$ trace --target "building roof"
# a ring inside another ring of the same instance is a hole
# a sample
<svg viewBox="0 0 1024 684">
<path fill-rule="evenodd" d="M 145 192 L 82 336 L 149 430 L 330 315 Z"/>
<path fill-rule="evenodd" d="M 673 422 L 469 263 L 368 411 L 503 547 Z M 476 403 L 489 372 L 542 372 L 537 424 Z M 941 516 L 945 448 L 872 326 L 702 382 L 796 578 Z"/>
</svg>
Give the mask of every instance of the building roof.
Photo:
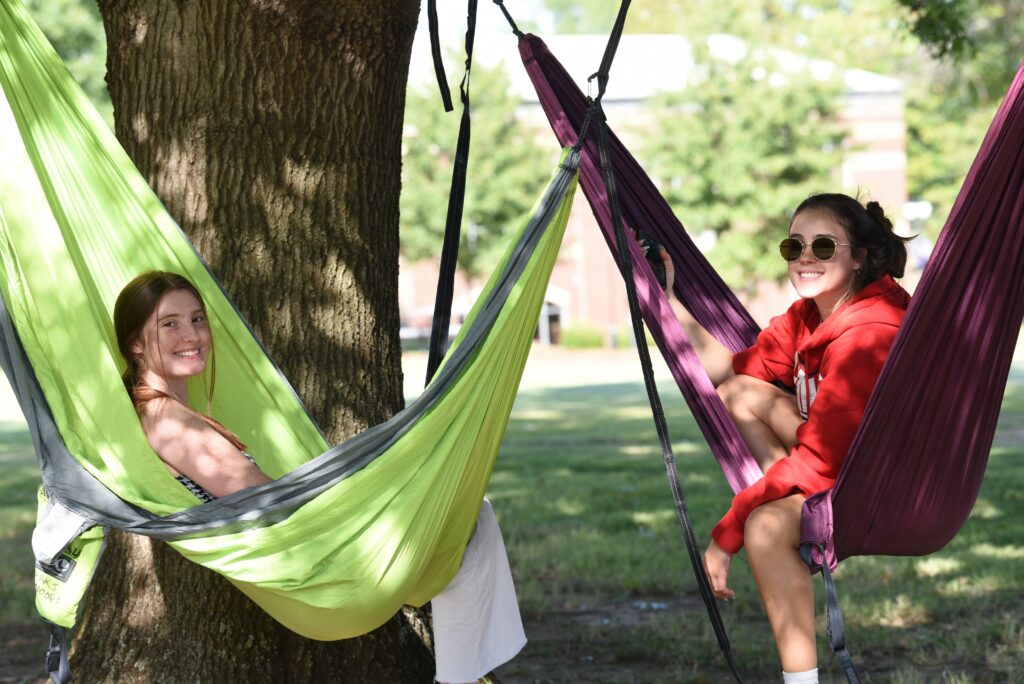
<svg viewBox="0 0 1024 684">
<path fill-rule="evenodd" d="M 683 90 L 696 71 L 693 44 L 682 36 L 671 34 L 624 34 L 621 39 L 610 73 L 609 87 L 605 96 L 606 103 L 641 101 L 660 92 Z M 551 35 L 544 38 L 545 42 L 583 91 L 587 93 L 587 79 L 599 66 L 608 38 L 604 35 Z M 514 94 L 529 103 L 537 101 L 536 94 L 520 61 L 514 36 L 507 33 L 477 35 L 473 63 L 493 67 L 504 62 Z M 844 69 L 842 75 L 848 95 L 900 95 L 903 85 L 898 79 L 859 69 Z M 771 78 L 784 78 L 789 74 L 809 71 L 812 77 L 823 80 L 832 77 L 838 67 L 829 61 L 810 59 L 784 50 L 770 50 L 766 53 L 778 64 L 779 71 L 765 76 Z M 744 40 L 727 34 L 715 34 L 707 37 L 707 51 L 716 58 L 735 63 L 747 56 L 749 49 Z M 434 75 L 428 44 L 418 40 L 414 50 L 409 79 L 412 84 L 433 83 Z M 445 59 L 450 83 L 456 86 L 461 76 L 462 63 L 449 58 Z"/>
</svg>

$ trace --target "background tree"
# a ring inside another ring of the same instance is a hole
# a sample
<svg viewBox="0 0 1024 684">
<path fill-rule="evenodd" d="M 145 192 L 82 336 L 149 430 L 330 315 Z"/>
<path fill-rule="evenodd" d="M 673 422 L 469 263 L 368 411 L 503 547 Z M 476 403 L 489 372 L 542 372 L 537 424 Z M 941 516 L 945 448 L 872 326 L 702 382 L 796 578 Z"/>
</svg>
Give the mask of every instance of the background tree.
<svg viewBox="0 0 1024 684">
<path fill-rule="evenodd" d="M 502 66 L 489 68 L 474 64 L 471 91 L 472 138 L 458 264 L 461 271 L 471 280 L 489 271 L 506 245 L 506 237 L 532 205 L 547 179 L 548 152 L 535 145 L 516 112 L 522 101 L 511 93 L 510 81 Z M 444 113 L 434 84 L 411 88 L 407 100 L 403 146 L 401 217 L 401 247 L 403 255 L 411 261 L 440 258 L 460 115 L 458 105 L 455 112 Z"/>
<path fill-rule="evenodd" d="M 742 37 L 750 46 L 780 49 L 811 58 L 829 60 L 844 68 L 861 68 L 900 78 L 904 85 L 908 162 L 908 192 L 911 199 L 927 200 L 934 205 L 934 213 L 921 227 L 933 237 L 943 225 L 992 116 L 1024 54 L 1024 5 L 1006 0 L 803 0 L 795 2 L 779 0 L 662 0 L 632 6 L 626 26 L 626 32 L 680 33 L 699 43 L 710 33 L 726 33 Z M 603 33 L 610 29 L 619 5 L 598 0 L 545 0 L 560 32 Z"/>
<path fill-rule="evenodd" d="M 811 192 L 834 186 L 832 175 L 839 163 L 843 132 L 835 120 L 838 90 L 836 83 L 812 80 L 806 74 L 783 71 L 770 60 L 747 57 L 730 64 L 698 50 L 696 61 L 702 65 L 700 76 L 685 91 L 661 95 L 650 103 L 656 135 L 645 134 L 640 154 L 659 188 L 693 235 L 711 230 L 717 240 L 708 256 L 715 267 L 733 288 L 744 288 L 757 279 L 779 279 L 785 276 L 785 264 L 778 258 L 777 245 L 795 207 Z"/>
<path fill-rule="evenodd" d="M 46 36 L 93 104 L 109 123 L 113 126 L 113 110 L 104 79 L 105 73 L 106 45 L 102 22 L 96 3 L 82 0 L 25 0 L 25 5 Z"/>
<path fill-rule="evenodd" d="M 740 37 L 754 45 L 794 51 L 821 59 L 837 59 L 843 64 L 850 55 L 874 64 L 880 59 L 889 60 L 908 55 L 918 44 L 905 30 L 912 18 L 911 13 L 891 0 L 801 0 L 653 0 L 631 5 L 624 30 L 630 33 L 669 33 L 687 36 L 698 42 L 710 34 L 723 33 Z M 619 3 L 602 0 L 545 0 L 545 5 L 553 13 L 558 33 L 608 33 L 618 12 Z"/>
<path fill-rule="evenodd" d="M 100 6 L 109 50 L 107 68 L 117 136 L 166 206 L 193 241 L 333 442 L 387 418 L 402 405 L 397 298 L 398 220 L 401 130 L 408 64 L 419 4 L 414 0 L 253 3 L 213 0 L 203 3 L 101 1 Z M 114 533 L 88 599 L 72 662 L 81 681 L 432 681 L 433 666 L 418 613 L 405 614 L 363 639 L 331 643 L 307 641 L 285 630 L 220 577 L 184 560 L 161 543 Z M 88 31 L 70 30 L 89 25 L 81 5 L 65 0 L 61 4 L 34 2 L 68 59 L 82 44 L 81 54 L 100 54 Z"/>
<path fill-rule="evenodd" d="M 955 4 L 968 9 L 959 27 L 946 28 L 948 34 L 956 34 L 956 47 L 950 47 L 948 42 L 929 43 L 932 53 L 946 52 L 942 59 L 931 60 L 910 79 L 907 91 L 908 169 L 911 196 L 930 201 L 936 210 L 923 226 L 930 235 L 936 235 L 943 224 L 995 112 L 1024 55 L 1024 6 L 1016 2 L 974 0 Z"/>
</svg>

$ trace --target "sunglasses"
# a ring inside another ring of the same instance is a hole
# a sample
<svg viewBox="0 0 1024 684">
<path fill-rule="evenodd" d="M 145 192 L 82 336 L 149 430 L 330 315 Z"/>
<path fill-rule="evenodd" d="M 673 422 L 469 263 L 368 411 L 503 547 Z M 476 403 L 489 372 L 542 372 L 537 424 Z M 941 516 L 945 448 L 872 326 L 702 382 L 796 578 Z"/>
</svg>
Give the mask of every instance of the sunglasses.
<svg viewBox="0 0 1024 684">
<path fill-rule="evenodd" d="M 853 245 L 838 242 L 833 237 L 823 236 L 814 239 L 810 244 L 812 256 L 819 261 L 829 261 L 834 257 L 838 246 L 852 247 Z M 807 244 L 798 239 L 790 237 L 782 240 L 779 245 L 779 250 L 782 258 L 788 262 L 794 262 L 800 259 Z"/>
</svg>

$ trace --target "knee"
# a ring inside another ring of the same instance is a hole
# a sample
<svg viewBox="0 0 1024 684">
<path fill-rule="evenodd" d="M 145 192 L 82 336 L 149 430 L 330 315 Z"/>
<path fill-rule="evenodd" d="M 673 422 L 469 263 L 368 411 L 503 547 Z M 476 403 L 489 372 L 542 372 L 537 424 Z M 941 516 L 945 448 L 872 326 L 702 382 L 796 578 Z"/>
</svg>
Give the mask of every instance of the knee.
<svg viewBox="0 0 1024 684">
<path fill-rule="evenodd" d="M 716 390 L 733 419 L 744 420 L 757 415 L 764 398 L 764 387 L 771 387 L 767 383 L 749 376 L 737 375 L 730 378 L 718 386 Z"/>
<path fill-rule="evenodd" d="M 730 413 L 734 413 L 737 406 L 744 395 L 743 387 L 744 385 L 743 376 L 736 375 L 729 378 L 716 387 L 716 391 Z"/>
<path fill-rule="evenodd" d="M 794 519 L 778 506 L 772 506 L 774 502 L 757 507 L 749 516 L 744 527 L 744 543 L 749 557 L 765 556 L 785 550 L 789 551 L 795 548 L 799 534 L 799 519 Z"/>
</svg>

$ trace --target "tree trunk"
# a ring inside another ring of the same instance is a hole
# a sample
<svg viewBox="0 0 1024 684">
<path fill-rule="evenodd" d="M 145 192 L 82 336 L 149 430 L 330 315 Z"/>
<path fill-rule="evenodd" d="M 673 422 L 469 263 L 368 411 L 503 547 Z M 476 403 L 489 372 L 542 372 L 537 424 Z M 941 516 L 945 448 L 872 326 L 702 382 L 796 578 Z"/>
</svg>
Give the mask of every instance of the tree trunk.
<svg viewBox="0 0 1024 684">
<path fill-rule="evenodd" d="M 108 77 L 119 140 L 208 263 L 331 440 L 338 441 L 389 417 L 402 406 L 397 290 L 401 128 L 410 53 L 419 8 L 417 0 L 299 0 L 174 2 L 99 0 L 108 40 Z M 332 643 L 308 641 L 284 629 L 217 575 L 190 563 L 162 543 L 115 533 L 91 590 L 74 651 L 73 665 L 82 682 L 432 681 L 433 663 L 422 615 L 409 609 L 367 637 Z"/>
</svg>

